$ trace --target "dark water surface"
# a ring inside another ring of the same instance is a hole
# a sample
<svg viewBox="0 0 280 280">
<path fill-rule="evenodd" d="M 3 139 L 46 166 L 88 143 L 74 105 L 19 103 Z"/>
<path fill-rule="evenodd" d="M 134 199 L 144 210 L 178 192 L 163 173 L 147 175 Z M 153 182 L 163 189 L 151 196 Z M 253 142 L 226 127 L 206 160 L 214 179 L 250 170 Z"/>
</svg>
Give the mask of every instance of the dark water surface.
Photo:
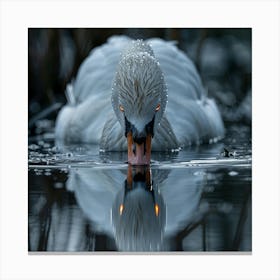
<svg viewBox="0 0 280 280">
<path fill-rule="evenodd" d="M 28 224 L 29 232 L 28 239 L 29 251 L 83 252 L 90 251 L 186 251 L 190 252 L 205 251 L 252 251 L 252 246 L 251 153 L 251 129 L 246 126 L 231 126 L 228 130 L 226 138 L 218 143 L 189 148 L 174 153 L 156 153 L 151 156 L 153 160 L 150 168 L 131 168 L 126 163 L 126 153 L 117 153 L 99 154 L 98 146 L 82 145 L 65 146 L 54 142 L 50 135 L 41 136 L 29 140 L 29 217 Z M 224 153 L 224 147 L 229 151 Z"/>
</svg>

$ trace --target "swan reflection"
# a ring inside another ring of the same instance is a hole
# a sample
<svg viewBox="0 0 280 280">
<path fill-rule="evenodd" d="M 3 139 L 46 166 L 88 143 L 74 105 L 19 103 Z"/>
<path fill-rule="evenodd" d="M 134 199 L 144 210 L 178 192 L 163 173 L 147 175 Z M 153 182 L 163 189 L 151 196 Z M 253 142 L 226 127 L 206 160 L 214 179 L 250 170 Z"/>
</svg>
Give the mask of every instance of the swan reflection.
<svg viewBox="0 0 280 280">
<path fill-rule="evenodd" d="M 68 190 L 73 190 L 79 205 L 91 222 L 95 231 L 109 236 L 114 239 L 117 250 L 124 251 L 157 251 L 170 250 L 172 245 L 172 241 L 177 232 L 187 226 L 195 220 L 199 214 L 199 205 L 203 183 L 203 177 L 191 174 L 187 174 L 183 177 L 177 175 L 179 171 L 173 170 L 153 170 L 149 167 L 140 166 L 134 167 L 129 165 L 127 170 L 108 170 L 78 169 L 72 171 L 68 180 L 67 185 Z"/>
</svg>

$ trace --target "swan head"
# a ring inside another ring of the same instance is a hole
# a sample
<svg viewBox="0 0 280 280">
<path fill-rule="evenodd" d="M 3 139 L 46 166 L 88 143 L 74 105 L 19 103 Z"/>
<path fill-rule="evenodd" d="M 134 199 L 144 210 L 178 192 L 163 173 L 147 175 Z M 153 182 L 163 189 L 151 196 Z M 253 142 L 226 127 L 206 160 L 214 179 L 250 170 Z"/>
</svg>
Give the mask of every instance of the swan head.
<svg viewBox="0 0 280 280">
<path fill-rule="evenodd" d="M 128 159 L 128 163 L 135 165 L 146 165 L 150 164 L 152 138 L 156 132 L 158 126 L 165 110 L 167 99 L 167 89 L 163 73 L 158 62 L 155 57 L 152 48 L 142 40 L 138 40 L 131 42 L 121 56 L 113 82 L 112 93 L 112 104 L 116 115 L 123 129 L 123 133 L 127 139 Z"/>
</svg>

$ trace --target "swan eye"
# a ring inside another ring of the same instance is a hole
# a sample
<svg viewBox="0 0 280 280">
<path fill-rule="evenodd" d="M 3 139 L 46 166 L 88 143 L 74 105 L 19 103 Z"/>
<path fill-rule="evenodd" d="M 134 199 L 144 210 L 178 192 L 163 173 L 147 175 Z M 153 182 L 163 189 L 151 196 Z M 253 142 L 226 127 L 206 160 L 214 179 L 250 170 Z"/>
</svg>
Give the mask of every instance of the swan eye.
<svg viewBox="0 0 280 280">
<path fill-rule="evenodd" d="M 124 112 L 124 109 L 122 105 L 119 105 L 119 108 L 121 112 Z"/>
<path fill-rule="evenodd" d="M 120 204 L 119 210 L 119 214 L 122 215 L 124 209 L 124 205 L 122 204 Z"/>
<path fill-rule="evenodd" d="M 155 110 L 155 111 L 159 111 L 160 109 L 160 104 L 158 104 Z"/>
<path fill-rule="evenodd" d="M 155 204 L 154 208 L 155 214 L 158 218 L 159 212 L 159 208 L 158 204 Z"/>
</svg>

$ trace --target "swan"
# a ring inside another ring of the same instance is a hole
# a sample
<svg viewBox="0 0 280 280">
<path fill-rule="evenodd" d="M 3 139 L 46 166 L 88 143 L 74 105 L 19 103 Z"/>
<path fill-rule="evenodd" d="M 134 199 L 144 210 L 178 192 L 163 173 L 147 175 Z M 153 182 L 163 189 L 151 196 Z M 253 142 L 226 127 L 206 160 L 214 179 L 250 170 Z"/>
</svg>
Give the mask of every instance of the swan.
<svg viewBox="0 0 280 280">
<path fill-rule="evenodd" d="M 224 136 L 224 125 L 219 111 L 214 100 L 208 97 L 195 66 L 185 53 L 177 48 L 176 43 L 156 38 L 145 40 L 133 40 L 126 36 L 113 36 L 104 44 L 93 49 L 80 67 L 75 81 L 67 85 L 66 91 L 67 103 L 60 111 L 56 121 L 55 138 L 67 143 L 88 143 L 99 144 L 100 151 L 128 151 L 128 163 L 135 165 L 149 165 L 151 158 L 151 151 L 174 151 L 193 144 L 210 143 L 215 142 Z"/>
</svg>

